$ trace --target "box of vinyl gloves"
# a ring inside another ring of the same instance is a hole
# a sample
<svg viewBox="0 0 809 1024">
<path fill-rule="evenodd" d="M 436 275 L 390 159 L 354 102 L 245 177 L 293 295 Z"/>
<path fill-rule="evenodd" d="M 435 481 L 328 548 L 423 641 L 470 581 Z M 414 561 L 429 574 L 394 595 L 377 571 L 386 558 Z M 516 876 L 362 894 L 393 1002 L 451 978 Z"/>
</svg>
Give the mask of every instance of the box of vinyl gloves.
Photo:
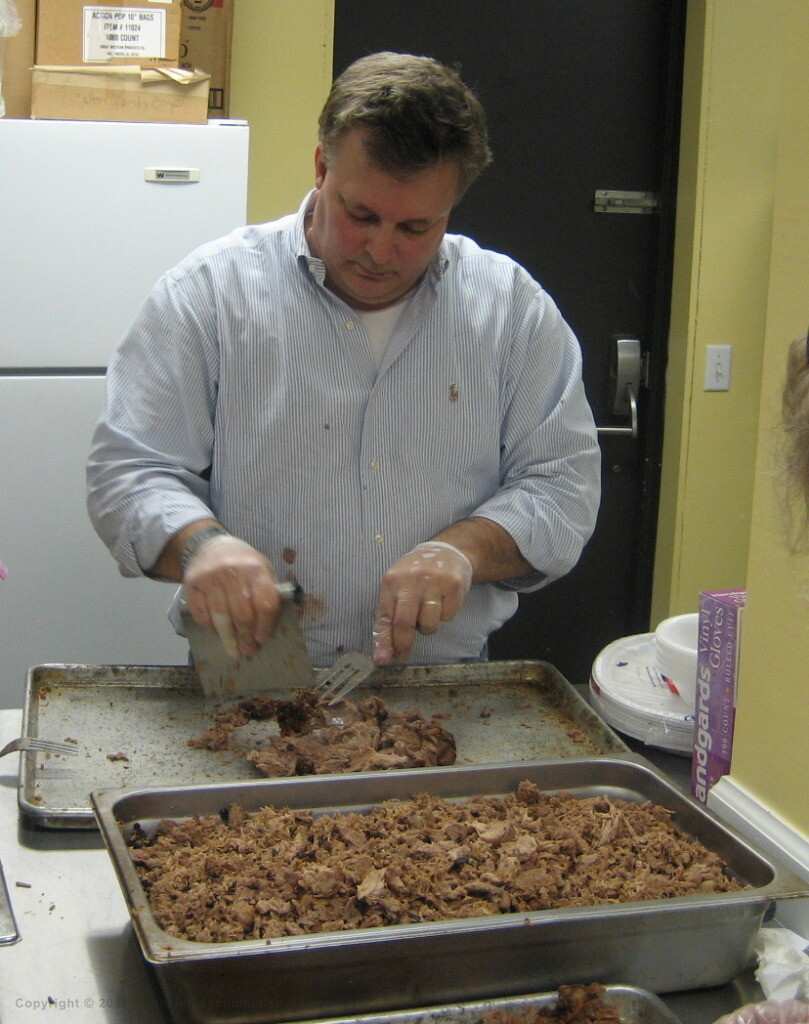
<svg viewBox="0 0 809 1024">
<path fill-rule="evenodd" d="M 701 803 L 706 803 L 709 790 L 723 776 L 730 772 L 732 746 L 738 685 L 738 672 L 746 591 L 711 591 L 701 593 L 698 630 L 697 682 L 692 770 L 692 793 Z"/>
</svg>

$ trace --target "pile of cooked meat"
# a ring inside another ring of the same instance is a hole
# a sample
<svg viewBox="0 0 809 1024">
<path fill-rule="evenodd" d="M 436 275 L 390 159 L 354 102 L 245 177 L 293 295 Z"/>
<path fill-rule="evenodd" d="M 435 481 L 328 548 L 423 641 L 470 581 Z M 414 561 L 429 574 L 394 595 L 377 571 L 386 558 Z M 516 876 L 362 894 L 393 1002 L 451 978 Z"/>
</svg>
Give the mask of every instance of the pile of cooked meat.
<svg viewBox="0 0 809 1024">
<path fill-rule="evenodd" d="M 188 744 L 213 750 L 240 750 L 262 775 L 272 777 L 426 767 L 453 764 L 457 758 L 454 737 L 434 720 L 425 720 L 419 711 L 391 712 L 380 697 L 371 695 L 356 701 L 344 700 L 332 708 L 312 690 L 296 691 L 292 700 L 279 700 L 263 695 L 242 700 L 232 708 L 214 715 L 215 727 Z M 259 749 L 243 750 L 234 739 L 235 730 L 253 720 L 265 721 L 277 720 L 280 735 L 268 737 Z"/>
<path fill-rule="evenodd" d="M 721 858 L 675 828 L 667 810 L 648 801 L 642 804 L 601 796 L 579 799 L 564 793 L 543 793 L 530 781 L 522 781 L 515 793 L 502 797 L 480 796 L 455 802 L 425 794 L 377 805 L 364 812 L 313 814 L 306 810 L 266 807 L 249 814 L 236 804 L 220 815 L 162 823 L 150 837 L 136 826 L 131 853 L 157 923 L 172 935 L 205 942 L 223 942 L 472 917 L 730 891 L 743 887 L 725 871 Z"/>
<path fill-rule="evenodd" d="M 553 1002 L 542 1005 L 522 1007 L 516 1010 L 494 1010 L 485 1012 L 481 1017 L 480 1024 L 621 1024 L 620 1015 L 616 1007 L 605 1000 L 605 989 L 597 983 L 586 985 L 572 985 L 560 986 L 558 990 L 558 998 Z"/>
</svg>

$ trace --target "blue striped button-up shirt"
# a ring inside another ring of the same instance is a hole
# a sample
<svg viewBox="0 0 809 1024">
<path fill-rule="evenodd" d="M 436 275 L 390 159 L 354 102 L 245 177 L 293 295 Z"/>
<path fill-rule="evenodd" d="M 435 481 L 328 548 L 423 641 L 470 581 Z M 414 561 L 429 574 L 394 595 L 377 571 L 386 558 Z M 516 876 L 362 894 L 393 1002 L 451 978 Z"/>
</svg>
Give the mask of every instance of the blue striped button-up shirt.
<svg viewBox="0 0 809 1024">
<path fill-rule="evenodd" d="M 511 584 L 473 586 L 458 616 L 431 636 L 417 636 L 410 660 L 418 664 L 478 656 L 489 634 L 515 612 L 518 589 L 531 590 L 561 576 L 575 564 L 594 525 L 599 499 L 600 459 L 593 419 L 583 391 L 579 345 L 552 300 L 524 269 L 506 256 L 483 250 L 466 237 L 446 234 L 434 263 L 411 294 L 377 372 L 361 318 L 325 287 L 325 266 L 307 250 L 303 226 L 309 196 L 296 215 L 239 230 L 197 250 L 159 280 L 109 364 L 106 410 L 97 430 L 88 467 L 88 508 L 96 528 L 126 575 L 140 575 L 155 563 L 169 538 L 189 523 L 211 515 L 269 557 L 281 578 L 294 577 L 311 596 L 319 614 L 308 616 L 304 631 L 314 664 L 329 665 L 345 650 L 371 650 L 371 631 L 380 581 L 386 569 L 413 546 L 469 515 L 488 517 L 509 532 L 537 574 Z"/>
</svg>

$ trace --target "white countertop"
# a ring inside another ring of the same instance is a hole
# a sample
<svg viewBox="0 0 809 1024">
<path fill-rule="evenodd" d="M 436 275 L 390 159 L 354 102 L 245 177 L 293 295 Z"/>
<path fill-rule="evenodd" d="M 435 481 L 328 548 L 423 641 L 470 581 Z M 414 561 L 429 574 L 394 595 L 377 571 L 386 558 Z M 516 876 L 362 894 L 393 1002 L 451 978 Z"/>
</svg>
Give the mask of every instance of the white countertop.
<svg viewBox="0 0 809 1024">
<path fill-rule="evenodd" d="M 17 800 L 18 755 L 7 755 L 0 763 L 0 857 L 20 937 L 18 943 L 0 947 L 0 1024 L 40 1024 L 44 1020 L 64 1024 L 170 1024 L 157 983 L 143 959 L 115 873 L 99 833 L 93 830 L 60 831 L 29 828 L 19 824 Z M 665 996 L 664 1001 L 684 1024 L 708 1024 L 745 1003 L 763 998 L 749 971 L 731 984 L 713 989 Z M 20 710 L 0 710 L 0 747 L 19 734 L 22 716 Z"/>
</svg>

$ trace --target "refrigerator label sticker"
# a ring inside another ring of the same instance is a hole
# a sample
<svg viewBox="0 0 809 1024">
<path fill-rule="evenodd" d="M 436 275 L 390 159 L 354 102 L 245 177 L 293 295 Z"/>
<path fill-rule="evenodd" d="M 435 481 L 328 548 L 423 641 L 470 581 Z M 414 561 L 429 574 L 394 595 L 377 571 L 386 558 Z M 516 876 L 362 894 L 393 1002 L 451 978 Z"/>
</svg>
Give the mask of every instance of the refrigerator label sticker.
<svg viewBox="0 0 809 1024">
<path fill-rule="evenodd" d="M 147 182 L 172 182 L 176 183 L 197 182 L 200 180 L 200 170 L 197 168 L 162 168 L 148 167 L 144 169 L 144 177 Z"/>
<path fill-rule="evenodd" d="M 105 62 L 115 58 L 144 59 L 165 57 L 166 23 L 166 11 L 158 8 L 151 10 L 139 8 L 113 8 L 87 5 L 84 9 L 83 40 L 83 61 L 88 62 Z"/>
</svg>

